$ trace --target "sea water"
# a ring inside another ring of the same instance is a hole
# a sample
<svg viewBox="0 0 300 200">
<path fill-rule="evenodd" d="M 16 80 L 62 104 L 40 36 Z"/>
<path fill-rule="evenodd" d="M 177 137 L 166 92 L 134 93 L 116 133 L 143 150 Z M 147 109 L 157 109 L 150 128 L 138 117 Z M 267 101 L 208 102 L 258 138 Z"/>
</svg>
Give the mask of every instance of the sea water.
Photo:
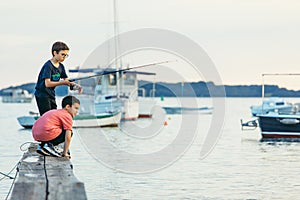
<svg viewBox="0 0 300 200">
<path fill-rule="evenodd" d="M 160 115 L 151 120 L 143 119 L 131 122 L 122 122 L 121 128 L 83 129 L 75 129 L 71 145 L 71 162 L 73 163 L 75 176 L 84 183 L 88 198 L 92 200 L 105 199 L 298 199 L 300 194 L 299 172 L 300 166 L 300 143 L 294 142 L 261 142 L 260 129 L 241 131 L 240 119 L 246 120 L 251 118 L 249 106 L 261 103 L 260 98 L 225 98 L 225 116 L 218 139 L 210 152 L 204 157 L 199 156 L 212 125 L 213 115 L 199 115 L 190 113 L 183 115 Z M 23 143 L 33 141 L 30 130 L 23 129 L 18 123 L 16 117 L 26 115 L 30 111 L 37 111 L 34 100 L 31 104 L 6 104 L 0 103 L 1 140 L 0 153 L 0 172 L 8 174 L 20 159 L 23 153 L 20 147 Z M 13 180 L 0 176 L 0 199 L 5 199 Z M 177 105 L 178 100 L 174 98 L 165 98 L 163 102 L 157 99 L 159 105 Z M 200 106 L 214 106 L 210 98 L 198 98 L 197 101 Z M 197 120 L 197 128 L 193 127 L 192 120 Z M 181 134 L 186 134 L 185 138 L 178 139 Z M 186 118 L 192 122 L 187 125 L 181 123 L 187 123 Z M 16 170 L 8 175 L 14 177 Z M 290 101 L 299 102 L 299 99 L 290 99 Z M 192 137 L 187 137 L 192 133 Z"/>
</svg>

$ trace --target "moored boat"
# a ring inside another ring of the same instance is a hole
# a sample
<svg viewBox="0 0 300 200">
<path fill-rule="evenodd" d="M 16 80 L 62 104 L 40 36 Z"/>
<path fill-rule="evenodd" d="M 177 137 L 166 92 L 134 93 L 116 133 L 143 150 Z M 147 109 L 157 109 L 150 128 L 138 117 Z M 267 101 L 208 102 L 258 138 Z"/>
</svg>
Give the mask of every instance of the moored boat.
<svg viewBox="0 0 300 200">
<path fill-rule="evenodd" d="M 121 118 L 121 113 L 122 112 L 119 111 L 112 113 L 104 113 L 97 115 L 84 114 L 75 116 L 73 120 L 74 120 L 73 127 L 76 128 L 82 128 L 103 127 L 116 127 L 119 125 Z M 29 115 L 27 116 L 22 116 L 17 118 L 18 121 L 21 126 L 27 129 L 30 129 L 38 118 L 39 118 L 39 116 L 33 115 Z"/>
<path fill-rule="evenodd" d="M 18 121 L 21 126 L 26 129 L 31 129 L 36 120 L 40 117 L 38 116 L 29 115 L 27 116 L 21 116 L 17 118 Z"/>
<path fill-rule="evenodd" d="M 281 114 L 273 112 L 270 112 L 270 113 L 262 115 L 258 115 L 258 120 L 261 131 L 262 138 L 300 138 L 300 114 Z"/>
<path fill-rule="evenodd" d="M 82 92 L 84 93 L 89 92 L 92 97 L 93 95 L 93 99 L 90 103 L 90 105 L 93 105 L 95 114 L 103 113 L 108 112 L 114 112 L 117 110 L 121 110 L 122 114 L 122 120 L 136 120 L 139 116 L 139 108 L 140 106 L 138 96 L 138 82 L 137 75 L 155 75 L 155 73 L 142 72 L 136 71 L 126 71 L 126 73 L 121 73 L 111 68 L 104 69 L 94 68 L 89 69 L 79 69 L 69 70 L 69 72 L 74 73 L 94 73 L 97 77 L 91 81 L 92 80 L 81 80 L 80 84 L 85 88 L 91 88 Z"/>
<path fill-rule="evenodd" d="M 27 90 L 21 89 L 8 89 L 4 91 L 4 96 L 2 96 L 2 102 L 5 103 L 31 103 L 32 99 L 33 99 L 33 95 L 28 92 Z"/>
<path fill-rule="evenodd" d="M 121 119 L 121 113 L 119 110 L 118 112 L 112 113 L 103 113 L 100 115 L 78 115 L 74 117 L 74 121 L 73 126 L 75 128 L 102 127 L 118 127 L 119 124 Z"/>
<path fill-rule="evenodd" d="M 296 139 L 300 139 L 300 110 L 299 103 L 288 103 L 279 98 L 275 98 L 266 100 L 264 100 L 265 87 L 264 89 L 264 76 L 277 76 L 281 75 L 285 76 L 296 75 L 300 75 L 300 74 L 290 74 L 286 73 L 282 74 L 273 74 L 262 74 L 262 78 L 263 82 L 262 87 L 262 99 L 263 101 L 262 106 L 256 108 L 257 113 L 253 113 L 252 109 L 252 114 L 256 116 L 256 117 L 246 122 L 241 121 L 242 131 L 244 127 L 249 127 L 253 128 L 260 127 L 262 139 L 278 139 L 283 140 Z"/>
<path fill-rule="evenodd" d="M 201 114 L 212 114 L 213 110 L 213 108 L 211 107 L 206 107 L 208 106 L 194 108 L 188 107 L 179 107 L 163 106 L 165 107 L 161 107 L 166 111 L 167 114 L 184 114 L 188 113 Z"/>
</svg>

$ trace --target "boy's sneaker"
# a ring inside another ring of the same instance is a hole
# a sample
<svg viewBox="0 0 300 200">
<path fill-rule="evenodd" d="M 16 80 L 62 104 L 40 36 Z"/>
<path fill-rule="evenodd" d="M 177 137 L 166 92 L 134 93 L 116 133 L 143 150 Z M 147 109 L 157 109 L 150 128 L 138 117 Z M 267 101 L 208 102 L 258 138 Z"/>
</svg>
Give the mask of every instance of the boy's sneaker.
<svg viewBox="0 0 300 200">
<path fill-rule="evenodd" d="M 56 152 L 57 152 L 61 155 L 63 151 L 63 149 L 57 146 L 53 146 Z"/>
<path fill-rule="evenodd" d="M 58 147 L 59 146 L 54 146 L 55 150 L 62 156 L 63 154 L 64 149 L 63 151 L 63 149 Z M 71 154 L 70 153 L 70 150 L 68 150 L 67 153 L 70 157 Z"/>
<path fill-rule="evenodd" d="M 53 146 L 56 152 L 57 152 L 62 156 L 64 149 L 60 147 L 59 146 L 58 144 L 57 146 Z M 67 151 L 68 155 L 70 155 L 70 150 Z"/>
<path fill-rule="evenodd" d="M 51 155 L 57 157 L 61 157 L 60 153 L 56 151 L 52 144 L 50 143 L 45 143 L 43 147 L 42 146 L 43 150 L 44 150 Z"/>
<path fill-rule="evenodd" d="M 37 147 L 36 152 L 44 156 L 50 156 L 50 154 L 44 150 L 41 146 L 41 145 L 40 143 Z"/>
</svg>

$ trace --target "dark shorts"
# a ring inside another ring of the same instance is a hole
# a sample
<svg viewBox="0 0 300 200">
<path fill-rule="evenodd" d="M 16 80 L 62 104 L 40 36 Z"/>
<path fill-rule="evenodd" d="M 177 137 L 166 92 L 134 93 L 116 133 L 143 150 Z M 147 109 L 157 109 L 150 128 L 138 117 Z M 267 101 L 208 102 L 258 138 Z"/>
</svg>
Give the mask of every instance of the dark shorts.
<svg viewBox="0 0 300 200">
<path fill-rule="evenodd" d="M 50 110 L 57 109 L 57 105 L 55 99 L 50 98 L 46 97 L 35 97 L 37 105 L 39 110 L 40 116 L 41 116 L 46 112 Z"/>
<path fill-rule="evenodd" d="M 64 142 L 65 142 L 65 138 L 66 130 L 63 130 L 61 134 L 59 136 L 52 140 L 48 141 L 41 142 L 43 143 L 41 144 L 48 142 L 54 145 L 55 146 Z M 71 137 L 73 134 L 73 132 L 71 132 Z"/>
</svg>

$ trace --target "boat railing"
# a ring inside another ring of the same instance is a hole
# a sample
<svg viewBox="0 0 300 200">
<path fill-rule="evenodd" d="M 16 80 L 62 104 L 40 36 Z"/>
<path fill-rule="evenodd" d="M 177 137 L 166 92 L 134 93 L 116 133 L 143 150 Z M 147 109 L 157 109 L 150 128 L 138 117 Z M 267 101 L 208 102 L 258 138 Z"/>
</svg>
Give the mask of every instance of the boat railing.
<svg viewBox="0 0 300 200">
<path fill-rule="evenodd" d="M 146 92 L 144 88 L 139 88 L 138 91 L 141 91 L 142 95 L 141 97 L 145 97 Z"/>
<path fill-rule="evenodd" d="M 156 89 L 151 89 L 150 92 L 150 97 L 153 97 L 151 98 L 155 97 L 155 95 Z"/>
</svg>

